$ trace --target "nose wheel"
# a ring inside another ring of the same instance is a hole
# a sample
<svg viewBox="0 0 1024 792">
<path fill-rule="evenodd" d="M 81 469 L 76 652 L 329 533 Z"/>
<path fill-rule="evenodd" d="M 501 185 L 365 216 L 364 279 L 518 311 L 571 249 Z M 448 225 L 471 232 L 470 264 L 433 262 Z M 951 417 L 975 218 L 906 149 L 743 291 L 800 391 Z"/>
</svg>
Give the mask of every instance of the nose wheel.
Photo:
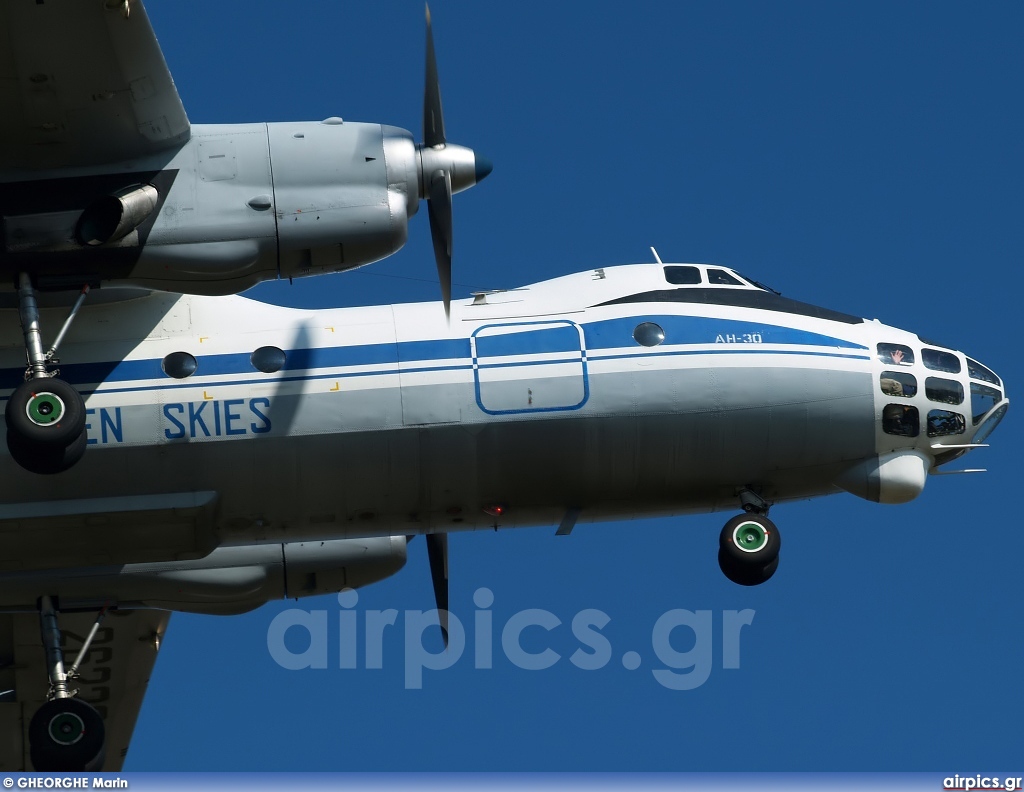
<svg viewBox="0 0 1024 792">
<path fill-rule="evenodd" d="M 727 578 L 737 584 L 747 586 L 758 585 L 770 579 L 777 569 L 781 540 L 777 527 L 766 516 L 751 512 L 735 517 L 728 521 L 721 531 L 718 558 L 720 568 Z"/>
<path fill-rule="evenodd" d="M 38 474 L 52 474 L 67 470 L 83 457 L 87 443 L 85 424 L 85 407 L 81 396 L 71 385 L 55 376 L 48 370 L 57 348 L 88 292 L 88 287 L 84 288 L 50 350 L 44 353 L 42 347 L 39 314 L 33 286 L 28 275 L 23 272 L 19 279 L 19 305 L 28 363 L 25 381 L 15 389 L 7 405 L 5 415 L 8 448 L 15 461 L 25 469 Z"/>
</svg>

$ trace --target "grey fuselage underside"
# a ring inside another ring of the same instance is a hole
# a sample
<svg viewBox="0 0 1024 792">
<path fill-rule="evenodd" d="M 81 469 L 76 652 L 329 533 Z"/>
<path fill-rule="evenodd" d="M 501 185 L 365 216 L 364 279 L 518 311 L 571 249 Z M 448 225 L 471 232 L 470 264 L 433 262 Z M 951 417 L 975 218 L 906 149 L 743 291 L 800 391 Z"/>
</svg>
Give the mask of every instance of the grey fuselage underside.
<svg viewBox="0 0 1024 792">
<path fill-rule="evenodd" d="M 223 538 L 228 541 L 336 536 L 392 535 L 437 530 L 558 523 L 567 508 L 583 508 L 583 521 L 735 508 L 738 489 L 755 484 L 771 499 L 801 498 L 837 491 L 832 482 L 845 465 L 874 454 L 873 406 L 870 375 L 847 372 L 775 371 L 767 384 L 762 370 L 735 369 L 701 376 L 662 378 L 665 391 L 682 395 L 663 412 L 642 405 L 632 414 L 602 412 L 599 396 L 593 397 L 586 412 L 384 428 L 357 427 L 289 436 L 249 439 L 244 454 L 232 443 L 194 443 L 91 449 L 87 464 L 61 477 L 61 495 L 68 498 L 144 494 L 160 490 L 215 490 L 222 496 Z M 332 410 L 382 418 L 403 414 L 398 392 L 370 390 L 331 399 Z M 594 376 L 591 391 L 629 394 L 637 387 L 656 387 L 657 374 L 647 374 L 642 385 L 629 375 Z M 471 387 L 424 386 L 416 398 L 449 404 L 472 403 Z M 303 412 L 318 396 L 278 397 L 271 419 L 303 401 Z M 739 404 L 747 383 L 756 383 L 758 407 Z M 505 506 L 507 514 L 497 521 L 477 509 L 480 504 Z M 19 495 L 43 495 L 45 487 L 19 486 Z M 709 410 L 696 395 L 720 405 Z M 203 415 L 212 433 L 214 419 Z"/>
</svg>

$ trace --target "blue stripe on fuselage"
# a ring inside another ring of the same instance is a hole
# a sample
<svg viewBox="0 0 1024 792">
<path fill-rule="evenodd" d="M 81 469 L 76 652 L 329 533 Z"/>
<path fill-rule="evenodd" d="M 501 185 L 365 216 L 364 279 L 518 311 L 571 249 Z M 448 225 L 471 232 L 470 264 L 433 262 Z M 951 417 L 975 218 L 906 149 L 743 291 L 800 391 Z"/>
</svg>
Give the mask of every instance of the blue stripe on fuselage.
<svg viewBox="0 0 1024 792">
<path fill-rule="evenodd" d="M 762 344 L 835 347 L 841 349 L 866 350 L 864 345 L 817 333 L 783 326 L 732 319 L 669 315 L 641 315 L 582 324 L 588 351 L 637 348 L 631 334 L 638 323 L 649 322 L 658 323 L 665 331 L 665 345 L 712 345 L 720 335 L 760 334 Z M 282 371 L 310 371 L 318 369 L 364 366 L 389 366 L 389 370 L 365 373 L 370 374 L 397 373 L 398 369 L 410 371 L 409 364 L 417 364 L 416 370 L 435 368 L 464 368 L 471 364 L 470 338 L 457 338 L 345 346 L 304 348 L 288 350 Z M 60 377 L 77 386 L 105 383 L 111 384 L 165 379 L 168 385 L 196 386 L 202 377 L 257 373 L 248 353 L 195 355 L 199 364 L 195 375 L 178 383 L 164 375 L 160 359 L 61 364 Z M 489 358 L 579 350 L 576 327 L 567 323 L 560 327 L 477 337 L 478 354 Z M 23 381 L 24 368 L 0 369 L 0 390 L 11 390 Z M 463 365 L 451 366 L 450 361 L 464 361 Z M 628 353 L 613 357 L 629 357 Z"/>
<path fill-rule="evenodd" d="M 537 354 L 562 353 L 581 353 L 581 342 L 576 325 L 566 322 L 540 324 L 533 329 L 492 335 L 481 335 L 479 329 L 475 335 L 477 359 Z"/>
<path fill-rule="evenodd" d="M 756 335 L 760 337 L 759 343 L 776 344 L 827 346 L 849 349 L 867 349 L 864 345 L 809 331 L 764 323 L 724 318 L 670 315 L 654 315 L 650 316 L 626 317 L 593 322 L 583 325 L 588 351 L 627 346 L 632 340 L 633 331 L 640 322 L 652 322 L 661 326 L 665 333 L 664 345 L 674 345 L 714 344 L 722 336 Z"/>
</svg>

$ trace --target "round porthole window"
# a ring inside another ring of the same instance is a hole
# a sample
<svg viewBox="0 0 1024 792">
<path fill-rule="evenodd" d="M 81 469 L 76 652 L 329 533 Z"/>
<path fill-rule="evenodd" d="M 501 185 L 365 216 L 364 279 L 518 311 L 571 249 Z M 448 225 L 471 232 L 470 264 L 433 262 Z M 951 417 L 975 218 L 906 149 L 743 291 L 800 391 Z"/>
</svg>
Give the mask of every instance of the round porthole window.
<svg viewBox="0 0 1024 792">
<path fill-rule="evenodd" d="M 161 367 L 165 374 L 173 378 L 180 379 L 186 378 L 194 374 L 197 369 L 197 361 L 195 357 L 188 353 L 184 352 L 173 352 L 164 357 L 161 364 Z"/>
<path fill-rule="evenodd" d="M 646 347 L 653 347 L 662 343 L 665 339 L 665 333 L 661 326 L 655 323 L 649 322 L 638 324 L 633 333 L 633 338 L 639 344 Z"/>
<path fill-rule="evenodd" d="M 250 359 L 253 367 L 262 372 L 267 373 L 273 373 L 282 369 L 285 363 L 286 355 L 284 351 L 274 346 L 265 346 L 257 349 L 253 352 Z"/>
</svg>

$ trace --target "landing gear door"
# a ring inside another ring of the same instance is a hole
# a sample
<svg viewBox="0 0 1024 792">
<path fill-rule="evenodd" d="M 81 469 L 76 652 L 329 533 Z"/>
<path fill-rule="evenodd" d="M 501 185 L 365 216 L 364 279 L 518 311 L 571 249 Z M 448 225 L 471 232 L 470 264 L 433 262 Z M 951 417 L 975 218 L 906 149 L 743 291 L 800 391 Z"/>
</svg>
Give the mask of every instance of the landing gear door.
<svg viewBox="0 0 1024 792">
<path fill-rule="evenodd" d="M 477 406 L 486 413 L 493 415 L 579 410 L 590 397 L 583 330 L 574 321 L 560 321 L 487 325 L 477 330 L 472 337 L 474 381 Z"/>
</svg>

